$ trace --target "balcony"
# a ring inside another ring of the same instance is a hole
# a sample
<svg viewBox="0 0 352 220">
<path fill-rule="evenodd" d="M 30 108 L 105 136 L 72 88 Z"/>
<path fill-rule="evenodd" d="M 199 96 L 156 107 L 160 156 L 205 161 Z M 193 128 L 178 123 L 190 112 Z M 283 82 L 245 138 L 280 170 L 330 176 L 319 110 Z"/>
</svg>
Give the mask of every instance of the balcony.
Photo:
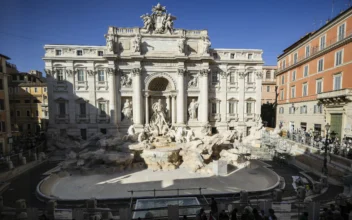
<svg viewBox="0 0 352 220">
<path fill-rule="evenodd" d="M 239 118 L 237 113 L 228 113 L 227 116 L 227 121 L 230 122 L 231 120 L 238 121 Z"/>
<path fill-rule="evenodd" d="M 88 88 L 88 81 L 77 81 L 76 84 L 76 90 L 78 90 L 82 89 L 87 90 Z"/>
<path fill-rule="evenodd" d="M 56 123 L 69 123 L 69 115 L 67 114 L 57 114 L 56 116 L 55 114 L 55 119 Z"/>
<path fill-rule="evenodd" d="M 245 121 L 254 120 L 256 118 L 256 114 L 252 113 L 245 113 L 244 119 Z"/>
<path fill-rule="evenodd" d="M 106 114 L 101 114 L 97 115 L 97 117 L 96 122 L 99 123 L 109 123 L 110 121 L 110 117 Z"/>
<path fill-rule="evenodd" d="M 219 113 L 211 113 L 210 116 L 210 121 L 215 121 L 220 122 L 221 120 L 221 114 Z"/>
<path fill-rule="evenodd" d="M 80 114 L 76 115 L 76 119 L 75 117 L 77 123 L 89 123 L 89 115 L 85 114 Z"/>
<path fill-rule="evenodd" d="M 351 41 L 352 39 L 352 30 L 347 30 L 345 36 L 339 36 L 329 40 L 326 43 L 323 47 L 320 47 L 320 45 L 314 46 L 316 47 L 311 47 L 311 51 L 309 55 L 309 56 L 304 55 L 304 56 L 299 57 L 294 61 L 290 62 L 286 62 L 286 63 L 285 67 L 279 66 L 276 75 L 278 75 L 282 73 L 290 70 L 305 63 L 306 62 L 322 55 L 323 53 L 328 52 L 337 48 Z"/>
<path fill-rule="evenodd" d="M 98 90 L 103 89 L 108 90 L 108 81 L 97 81 L 96 84 L 96 90 Z"/>
<path fill-rule="evenodd" d="M 317 95 L 317 99 L 322 103 L 326 104 L 330 103 L 343 102 L 348 102 L 352 101 L 352 90 L 350 89 L 342 89 L 340 90 L 333 91 L 322 93 Z"/>
</svg>

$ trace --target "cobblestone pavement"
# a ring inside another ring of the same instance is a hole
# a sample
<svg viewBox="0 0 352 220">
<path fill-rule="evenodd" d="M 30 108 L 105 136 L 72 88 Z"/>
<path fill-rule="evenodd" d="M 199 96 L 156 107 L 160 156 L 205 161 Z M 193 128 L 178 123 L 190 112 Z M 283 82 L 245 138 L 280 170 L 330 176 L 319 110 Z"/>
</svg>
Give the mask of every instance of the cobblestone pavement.
<svg viewBox="0 0 352 220">
<path fill-rule="evenodd" d="M 279 175 L 285 178 L 286 186 L 285 190 L 283 194 L 283 197 L 288 197 L 297 195 L 292 185 L 293 181 L 292 176 L 297 176 L 295 175 L 303 176 L 298 173 L 302 171 L 302 170 L 296 167 L 291 165 L 283 164 L 272 161 L 266 161 L 264 162 L 270 165 L 271 165 L 273 170 Z M 323 194 L 314 198 L 313 200 L 317 201 L 326 200 L 331 200 L 335 198 L 338 194 L 343 192 L 343 187 L 341 186 L 331 185 L 330 183 L 328 190 Z M 311 173 L 308 173 L 309 177 L 310 175 L 314 180 L 318 181 L 319 177 Z"/>
</svg>

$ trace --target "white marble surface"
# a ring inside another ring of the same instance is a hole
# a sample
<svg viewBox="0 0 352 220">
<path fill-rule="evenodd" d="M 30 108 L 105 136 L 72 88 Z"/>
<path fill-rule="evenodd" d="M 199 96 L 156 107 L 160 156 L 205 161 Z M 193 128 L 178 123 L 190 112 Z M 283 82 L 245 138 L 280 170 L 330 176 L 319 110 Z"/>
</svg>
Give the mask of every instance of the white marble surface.
<svg viewBox="0 0 352 220">
<path fill-rule="evenodd" d="M 170 171 L 162 171 L 154 172 L 150 170 L 145 170 L 129 173 L 125 173 L 109 175 L 70 176 L 62 178 L 57 182 L 53 184 L 52 190 L 52 195 L 64 199 L 88 199 L 94 197 L 98 199 L 117 198 L 127 198 L 131 196 L 128 190 L 146 190 L 161 189 L 194 188 L 204 187 L 208 189 L 201 191 L 205 194 L 224 193 L 229 193 L 238 192 L 242 190 L 254 191 L 261 190 L 274 186 L 276 183 L 276 176 L 269 173 L 262 167 L 255 165 L 250 165 L 253 167 L 247 167 L 229 174 L 229 175 L 220 177 L 208 175 L 191 173 L 184 169 L 178 169 Z M 186 195 L 199 194 L 199 190 L 187 190 L 180 191 L 180 195 Z M 140 193 L 133 193 L 135 197 L 153 196 L 153 192 L 142 192 Z M 157 192 L 157 196 L 176 195 L 176 191 L 171 192 Z"/>
</svg>

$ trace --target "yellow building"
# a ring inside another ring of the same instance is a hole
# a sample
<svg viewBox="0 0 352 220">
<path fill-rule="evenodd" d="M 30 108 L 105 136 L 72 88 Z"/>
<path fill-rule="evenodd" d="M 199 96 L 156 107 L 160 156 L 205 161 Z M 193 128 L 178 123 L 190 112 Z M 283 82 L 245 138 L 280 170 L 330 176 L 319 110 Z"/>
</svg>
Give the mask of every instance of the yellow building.
<svg viewBox="0 0 352 220">
<path fill-rule="evenodd" d="M 6 154 L 10 152 L 12 148 L 12 135 L 11 131 L 10 112 L 9 103 L 8 84 L 7 63 L 7 62 L 10 58 L 4 55 L 0 54 L 0 154 Z"/>
<path fill-rule="evenodd" d="M 48 122 L 48 105 L 47 88 L 45 80 L 42 76 L 41 72 L 32 70 L 28 73 L 13 72 L 8 75 L 10 75 L 9 84 L 10 110 L 11 120 L 12 124 L 11 125 L 13 130 L 18 132 L 22 135 L 31 135 L 38 134 L 46 130 Z"/>
</svg>

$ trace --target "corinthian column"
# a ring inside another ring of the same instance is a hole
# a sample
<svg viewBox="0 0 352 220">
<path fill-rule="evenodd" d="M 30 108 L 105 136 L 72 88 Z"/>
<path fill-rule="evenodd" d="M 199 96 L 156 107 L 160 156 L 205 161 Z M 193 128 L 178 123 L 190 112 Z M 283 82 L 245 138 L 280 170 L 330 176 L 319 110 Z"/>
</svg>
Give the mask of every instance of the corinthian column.
<svg viewBox="0 0 352 220">
<path fill-rule="evenodd" d="M 220 101 L 221 99 L 220 107 L 221 121 L 223 123 L 227 123 L 227 81 L 228 73 L 223 71 L 220 74 L 220 85 L 221 93 L 220 91 L 221 96 Z"/>
<path fill-rule="evenodd" d="M 180 125 L 184 125 L 185 123 L 185 99 L 185 95 L 184 82 L 184 78 L 185 70 L 183 69 L 178 69 L 178 85 L 177 106 L 177 123 Z"/>
<path fill-rule="evenodd" d="M 132 68 L 133 82 L 133 107 L 132 105 L 133 111 L 133 120 L 134 124 L 138 126 L 142 126 L 142 121 L 141 110 L 143 107 L 142 101 L 141 86 L 141 69 L 139 68 L 134 68 L 133 70 Z"/>
<path fill-rule="evenodd" d="M 208 75 L 210 71 L 210 69 L 204 69 L 200 71 L 200 81 L 199 79 L 200 87 L 200 93 L 199 120 L 204 123 L 208 123 L 208 109 L 209 111 L 208 104 Z"/>
<path fill-rule="evenodd" d="M 174 95 L 171 96 L 172 100 L 172 109 L 171 114 L 172 112 L 172 125 L 175 125 L 176 123 L 176 100 L 175 102 L 176 96 Z"/>
<path fill-rule="evenodd" d="M 149 122 L 149 94 L 145 94 L 145 124 L 147 124 L 148 126 Z"/>
<path fill-rule="evenodd" d="M 110 124 L 115 125 L 116 127 L 117 123 L 116 116 L 117 116 L 116 111 L 116 85 L 115 80 L 116 82 L 116 77 L 117 69 L 113 68 L 109 68 L 108 71 L 108 80 L 109 84 L 112 83 L 109 86 L 109 100 L 110 98 L 109 105 L 110 105 L 108 109 L 114 113 L 110 115 L 111 119 L 110 120 Z"/>
<path fill-rule="evenodd" d="M 239 95 L 238 108 L 238 112 L 239 122 L 244 122 L 244 112 L 245 105 L 244 101 L 245 95 L 245 84 L 244 80 L 245 78 L 245 74 L 244 72 L 240 72 L 238 73 L 239 79 L 238 83 L 239 89 Z"/>
<path fill-rule="evenodd" d="M 260 116 L 261 114 L 261 105 L 262 89 L 262 80 L 263 74 L 260 70 L 259 72 L 256 72 L 256 97 L 255 110 L 255 114 Z"/>
</svg>

